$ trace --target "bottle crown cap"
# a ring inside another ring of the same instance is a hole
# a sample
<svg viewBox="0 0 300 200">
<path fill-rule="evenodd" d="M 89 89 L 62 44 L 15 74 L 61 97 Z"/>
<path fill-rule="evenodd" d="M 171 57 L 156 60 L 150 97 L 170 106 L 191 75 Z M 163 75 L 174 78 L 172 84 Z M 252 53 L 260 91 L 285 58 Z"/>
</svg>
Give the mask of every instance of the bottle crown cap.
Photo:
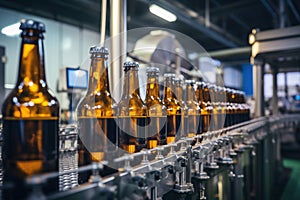
<svg viewBox="0 0 300 200">
<path fill-rule="evenodd" d="M 96 46 L 91 46 L 89 52 L 91 54 L 101 54 L 105 56 L 106 58 L 109 54 L 109 52 L 108 48 Z"/>
<path fill-rule="evenodd" d="M 167 78 L 175 78 L 177 76 L 175 74 L 171 73 L 168 73 L 164 74 L 164 77 Z"/>
<path fill-rule="evenodd" d="M 185 83 L 188 84 L 195 84 L 195 80 L 185 80 Z"/>
<path fill-rule="evenodd" d="M 160 69 L 159 71 L 159 68 L 155 67 L 147 67 L 146 72 L 149 73 L 159 73 Z"/>
<path fill-rule="evenodd" d="M 20 27 L 18 28 L 22 30 L 28 29 L 32 29 L 42 32 L 42 33 L 45 32 L 45 24 L 38 21 L 37 21 L 30 19 L 22 19 L 20 23 L 21 23 Z"/>
<path fill-rule="evenodd" d="M 127 61 L 126 63 L 125 61 L 123 67 L 125 72 L 129 71 L 132 67 L 133 68 L 137 70 L 138 70 L 139 66 L 139 63 L 134 61 Z"/>
</svg>

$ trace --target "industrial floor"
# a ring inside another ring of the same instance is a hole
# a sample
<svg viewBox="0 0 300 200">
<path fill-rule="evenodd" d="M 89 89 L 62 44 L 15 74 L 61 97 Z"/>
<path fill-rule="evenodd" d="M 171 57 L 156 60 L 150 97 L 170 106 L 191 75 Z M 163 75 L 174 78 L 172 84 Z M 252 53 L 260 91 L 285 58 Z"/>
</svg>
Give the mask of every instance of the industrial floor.
<svg viewBox="0 0 300 200">
<path fill-rule="evenodd" d="M 287 168 L 291 169 L 291 173 L 287 183 L 283 191 L 281 198 L 281 200 L 300 200 L 300 159 L 292 159 L 288 158 L 290 159 L 284 159 L 283 162 L 284 167 Z"/>
<path fill-rule="evenodd" d="M 283 159 L 283 167 L 288 170 L 284 170 L 288 172 L 288 179 L 287 179 L 281 194 L 281 200 L 300 200 L 300 137 L 299 139 L 300 134 L 300 130 L 298 129 L 288 137 L 289 134 L 286 134 L 282 139 L 282 144 L 281 151 Z"/>
</svg>

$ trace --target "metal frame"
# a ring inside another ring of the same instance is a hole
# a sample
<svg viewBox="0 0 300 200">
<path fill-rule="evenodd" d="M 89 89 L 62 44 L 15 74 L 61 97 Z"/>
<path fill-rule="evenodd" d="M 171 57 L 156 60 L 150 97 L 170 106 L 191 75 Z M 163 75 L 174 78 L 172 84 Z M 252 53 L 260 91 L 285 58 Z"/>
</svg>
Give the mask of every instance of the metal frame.
<svg viewBox="0 0 300 200">
<path fill-rule="evenodd" d="M 256 101 L 255 108 L 255 116 L 264 116 L 264 103 L 263 96 L 263 86 L 264 68 L 264 64 L 266 63 L 270 64 L 272 68 L 273 80 L 273 95 L 274 99 L 273 106 L 273 114 L 278 114 L 278 108 L 277 104 L 278 99 L 277 94 L 277 73 L 281 71 L 287 71 L 287 66 L 289 71 L 299 70 L 300 64 L 300 26 L 295 26 L 286 28 L 264 31 L 261 32 L 257 30 L 253 29 L 251 34 L 249 36 L 249 43 L 252 45 L 251 62 L 253 65 L 254 72 L 253 76 L 254 80 L 254 97 Z M 261 70 L 257 69 L 261 67 Z"/>
</svg>

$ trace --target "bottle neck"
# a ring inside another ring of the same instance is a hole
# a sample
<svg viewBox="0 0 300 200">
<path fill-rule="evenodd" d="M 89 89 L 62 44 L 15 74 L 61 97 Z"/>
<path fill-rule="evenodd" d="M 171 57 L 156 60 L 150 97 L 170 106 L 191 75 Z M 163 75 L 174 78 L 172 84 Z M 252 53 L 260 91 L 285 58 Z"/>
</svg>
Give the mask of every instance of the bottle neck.
<svg viewBox="0 0 300 200">
<path fill-rule="evenodd" d="M 148 76 L 147 84 L 146 95 L 146 99 L 148 99 L 152 97 L 157 98 L 159 98 L 159 90 L 158 77 L 154 75 L 152 76 Z"/>
<path fill-rule="evenodd" d="M 203 101 L 207 103 L 207 102 L 211 102 L 210 93 L 208 89 L 209 88 L 204 88 L 203 95 Z"/>
<path fill-rule="evenodd" d="M 187 92 L 187 102 L 192 101 L 196 101 L 194 88 L 193 87 L 192 85 L 188 85 L 186 90 Z"/>
<path fill-rule="evenodd" d="M 124 99 L 131 98 L 133 94 L 138 95 L 136 96 L 140 97 L 139 87 L 138 70 L 133 68 L 131 68 L 131 69 L 125 72 L 124 82 L 123 87 L 123 92 L 122 99 Z"/>
<path fill-rule="evenodd" d="M 91 67 L 90 65 L 89 82 L 88 93 L 106 92 L 110 93 L 109 87 L 108 76 L 106 65 L 106 61 L 105 58 L 94 57 L 92 54 Z"/>
<path fill-rule="evenodd" d="M 37 36 L 36 35 L 30 36 L 23 34 L 22 37 L 21 50 L 20 54 L 19 71 L 17 86 L 21 84 L 25 86 L 30 86 L 33 84 L 43 85 L 44 88 L 46 85 L 45 69 L 44 64 L 44 54 L 43 37 Z"/>
<path fill-rule="evenodd" d="M 183 101 L 183 93 L 182 86 L 179 84 L 178 83 L 175 87 L 175 94 L 178 101 L 181 102 Z"/>
<path fill-rule="evenodd" d="M 173 89 L 173 85 L 172 80 L 168 79 L 166 79 L 164 83 L 164 99 L 170 99 L 174 98 L 175 94 L 174 96 Z"/>
</svg>

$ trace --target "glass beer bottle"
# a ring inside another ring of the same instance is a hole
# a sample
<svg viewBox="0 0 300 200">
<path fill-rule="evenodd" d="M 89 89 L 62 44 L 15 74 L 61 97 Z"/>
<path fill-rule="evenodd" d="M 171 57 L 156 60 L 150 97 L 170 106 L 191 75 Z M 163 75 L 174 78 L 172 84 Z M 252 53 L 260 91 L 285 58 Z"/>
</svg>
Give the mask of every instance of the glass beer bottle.
<svg viewBox="0 0 300 200">
<path fill-rule="evenodd" d="M 181 107 L 181 118 L 180 127 L 180 132 L 179 136 L 182 137 L 187 137 L 188 135 L 187 129 L 188 121 L 187 123 L 188 118 L 187 111 L 188 109 L 186 104 L 184 100 L 183 87 L 184 89 L 184 82 L 183 78 L 174 78 L 174 88 L 175 86 L 174 93 L 177 100 L 178 100 Z"/>
<path fill-rule="evenodd" d="M 32 20 L 22 20 L 20 27 L 22 31 L 21 36 L 22 39 L 19 66 L 19 71 L 16 86 L 3 103 L 2 111 L 3 117 L 3 149 L 4 179 L 4 183 L 14 183 L 12 191 L 3 193 L 5 199 L 20 199 L 25 198 L 28 192 L 24 183 L 25 178 L 39 173 L 58 171 L 58 150 L 59 102 L 48 87 L 45 74 L 44 51 L 43 43 L 45 28 L 45 24 Z M 44 192 L 52 192 L 58 190 L 58 179 L 53 179 L 48 182 L 44 189 Z"/>
<path fill-rule="evenodd" d="M 159 73 L 159 68 L 153 67 L 148 67 L 147 70 L 147 76 L 148 78 L 147 83 L 145 103 L 147 107 L 148 119 L 148 125 L 147 148 L 149 149 L 157 147 L 157 145 L 165 145 L 166 143 L 166 128 L 167 114 L 166 107 L 159 97 L 159 85 L 158 81 Z"/>
<path fill-rule="evenodd" d="M 147 127 L 147 108 L 142 100 L 140 96 L 139 87 L 139 81 L 138 76 L 139 64 L 136 62 L 124 62 L 124 76 L 123 93 L 120 101 L 118 105 L 118 116 L 120 132 L 119 139 L 119 146 L 126 151 L 130 153 L 135 153 L 146 147 Z"/>
<path fill-rule="evenodd" d="M 209 131 L 211 130 L 211 126 L 212 128 L 213 126 L 212 122 L 213 124 L 212 115 L 213 109 L 211 101 L 211 95 L 210 97 L 209 86 L 211 86 L 207 83 L 204 83 L 203 88 L 203 99 L 204 105 L 206 112 L 203 113 L 207 113 L 208 117 L 207 118 L 209 123 L 204 123 L 205 126 L 203 126 L 203 131 L 205 132 L 206 130 Z"/>
<path fill-rule="evenodd" d="M 216 98 L 216 104 L 218 112 L 218 122 L 217 127 L 219 130 L 223 128 L 225 123 L 226 112 L 225 99 L 226 99 L 225 88 L 218 86 L 215 88 Z"/>
<path fill-rule="evenodd" d="M 78 146 L 78 166 L 90 165 L 93 161 L 98 162 L 104 159 L 105 152 L 110 151 L 114 151 L 117 145 L 116 106 L 115 102 L 110 93 L 107 66 L 107 61 L 109 53 L 107 48 L 102 47 L 92 46 L 89 51 L 91 60 L 89 75 L 89 82 L 87 92 L 78 105 L 77 109 L 78 131 L 79 135 Z M 88 181 L 91 172 L 79 173 L 79 183 L 83 183 Z"/>
<path fill-rule="evenodd" d="M 201 128 L 200 119 L 201 109 L 198 104 L 196 100 L 196 97 L 194 89 L 195 81 L 193 80 L 187 80 L 185 81 L 186 85 L 187 97 L 186 103 L 187 107 L 187 136 L 189 137 L 193 137 L 197 134 L 201 134 Z"/>
<path fill-rule="evenodd" d="M 182 112 L 181 107 L 178 100 L 175 98 L 174 89 L 174 82 L 175 74 L 171 74 L 167 73 L 168 74 L 164 74 L 164 98 L 163 100 L 167 109 L 167 144 L 174 142 L 178 139 L 179 139 L 181 121 L 182 119 Z"/>
<path fill-rule="evenodd" d="M 204 102 L 204 87 L 205 83 L 203 82 L 196 82 L 196 88 L 195 93 L 196 101 L 197 101 L 199 106 L 201 110 L 200 116 L 201 132 L 202 133 L 204 133 L 208 131 L 210 123 L 210 112 L 211 112 L 207 106 L 206 102 Z"/>
</svg>

